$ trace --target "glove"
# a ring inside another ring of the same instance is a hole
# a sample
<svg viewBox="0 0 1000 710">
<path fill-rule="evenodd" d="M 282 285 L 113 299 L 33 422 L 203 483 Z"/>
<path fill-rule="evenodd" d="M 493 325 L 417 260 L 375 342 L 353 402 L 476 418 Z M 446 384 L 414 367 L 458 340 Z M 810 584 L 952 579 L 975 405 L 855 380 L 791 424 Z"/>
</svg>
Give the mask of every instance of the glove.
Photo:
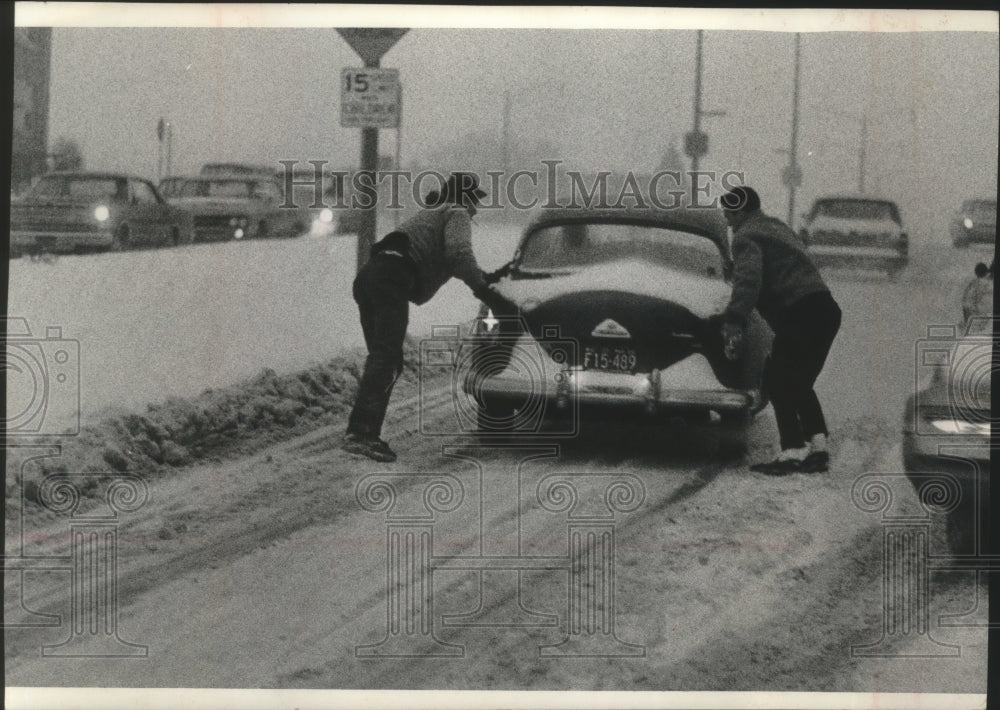
<svg viewBox="0 0 1000 710">
<path fill-rule="evenodd" d="M 728 360 L 733 361 L 737 360 L 741 357 L 743 348 L 743 329 L 741 325 L 730 321 L 724 321 L 721 328 L 723 343 L 723 348 L 725 356 Z"/>
<path fill-rule="evenodd" d="M 479 288 L 474 291 L 474 295 L 492 311 L 495 317 L 504 316 L 519 316 L 519 309 L 517 305 L 498 292 L 488 286 Z"/>
<path fill-rule="evenodd" d="M 509 262 L 499 269 L 490 273 L 484 273 L 484 280 L 488 285 L 492 285 L 498 282 L 509 274 L 513 267 L 513 262 Z"/>
</svg>

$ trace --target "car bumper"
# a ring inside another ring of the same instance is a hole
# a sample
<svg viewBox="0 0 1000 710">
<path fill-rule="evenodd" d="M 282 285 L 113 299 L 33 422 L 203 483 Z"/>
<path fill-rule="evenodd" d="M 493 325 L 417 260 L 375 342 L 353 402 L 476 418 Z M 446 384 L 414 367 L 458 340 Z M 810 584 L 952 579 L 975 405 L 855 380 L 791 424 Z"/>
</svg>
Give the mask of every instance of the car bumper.
<svg viewBox="0 0 1000 710">
<path fill-rule="evenodd" d="M 902 266 L 906 264 L 908 257 L 908 253 L 892 247 L 865 247 L 811 244 L 807 251 L 814 263 L 834 265 L 853 265 L 876 264 L 887 266 Z"/>
<path fill-rule="evenodd" d="M 524 402 L 530 400 L 545 399 L 548 409 L 573 411 L 576 407 L 637 410 L 651 415 L 663 412 L 714 411 L 720 413 L 748 413 L 759 399 L 759 393 L 727 388 L 718 383 L 703 357 L 693 356 L 665 370 L 633 374 L 571 368 L 557 373 L 548 381 L 536 383 L 508 370 L 494 376 L 477 380 L 474 388 L 467 379 L 465 389 L 467 393 L 488 399 Z"/>
<path fill-rule="evenodd" d="M 974 228 L 971 230 L 965 229 L 956 237 L 956 241 L 968 243 L 986 243 L 993 244 L 996 240 L 996 231 L 995 226 L 987 229 L 980 229 Z"/>
<path fill-rule="evenodd" d="M 12 231 L 10 237 L 12 247 L 21 251 L 40 251 L 57 252 L 70 251 L 82 247 L 110 247 L 113 242 L 113 234 L 109 231 L 51 232 L 27 231 Z"/>
<path fill-rule="evenodd" d="M 248 228 L 242 228 L 244 234 L 238 237 L 236 235 L 236 228 L 231 227 L 219 228 L 196 227 L 194 230 L 194 242 L 209 242 L 230 241 L 240 239 L 246 239 Z"/>
</svg>

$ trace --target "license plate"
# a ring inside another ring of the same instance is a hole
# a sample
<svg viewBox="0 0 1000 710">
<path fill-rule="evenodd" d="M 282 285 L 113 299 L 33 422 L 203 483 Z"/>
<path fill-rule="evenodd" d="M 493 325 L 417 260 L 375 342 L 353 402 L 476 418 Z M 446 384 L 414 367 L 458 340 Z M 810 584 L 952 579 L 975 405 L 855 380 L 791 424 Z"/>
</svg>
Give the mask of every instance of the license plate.
<svg viewBox="0 0 1000 710">
<path fill-rule="evenodd" d="M 637 363 L 637 356 L 634 348 L 615 346 L 592 347 L 587 345 L 584 349 L 584 360 L 583 365 L 584 369 L 599 370 L 617 372 L 634 373 Z"/>
</svg>

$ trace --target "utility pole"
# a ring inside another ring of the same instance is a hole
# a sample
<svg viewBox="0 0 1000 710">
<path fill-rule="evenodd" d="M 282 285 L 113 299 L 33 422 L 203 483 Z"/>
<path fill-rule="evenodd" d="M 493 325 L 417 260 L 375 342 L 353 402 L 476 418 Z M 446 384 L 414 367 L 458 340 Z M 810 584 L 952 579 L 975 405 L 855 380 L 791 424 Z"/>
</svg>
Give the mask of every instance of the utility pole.
<svg viewBox="0 0 1000 710">
<path fill-rule="evenodd" d="M 708 137 L 700 128 L 702 116 L 724 116 L 727 112 L 719 110 L 709 111 L 702 110 L 701 94 L 702 90 L 702 62 L 703 30 L 698 30 L 697 35 L 695 75 L 694 120 L 693 130 L 685 135 L 684 147 L 686 155 L 692 159 L 691 168 L 693 172 L 698 170 L 700 158 L 708 153 Z"/>
<path fill-rule="evenodd" d="M 694 124 L 693 133 L 696 137 L 701 134 L 700 128 L 701 108 L 702 61 L 703 34 L 703 30 L 698 30 L 697 34 L 696 55 L 695 82 L 694 115 Z M 694 150 L 692 156 L 692 171 L 697 171 L 699 166 L 700 151 Z"/>
<path fill-rule="evenodd" d="M 789 192 L 788 215 L 787 224 L 793 228 L 794 217 L 795 195 L 796 188 L 801 182 L 801 172 L 797 163 L 797 141 L 799 118 L 799 91 L 800 69 L 800 55 L 801 33 L 795 33 L 795 42 L 794 74 L 793 85 L 793 102 L 791 140 L 789 159 L 789 169 L 788 182 Z"/>
<path fill-rule="evenodd" d="M 865 194 L 865 171 L 866 155 L 867 133 L 867 116 L 865 112 L 862 116 L 861 131 L 861 140 L 859 154 L 859 194 Z"/>
<path fill-rule="evenodd" d="M 171 163 L 172 165 L 172 122 L 167 121 L 166 126 L 166 146 L 165 175 L 169 177 L 172 173 Z"/>
</svg>

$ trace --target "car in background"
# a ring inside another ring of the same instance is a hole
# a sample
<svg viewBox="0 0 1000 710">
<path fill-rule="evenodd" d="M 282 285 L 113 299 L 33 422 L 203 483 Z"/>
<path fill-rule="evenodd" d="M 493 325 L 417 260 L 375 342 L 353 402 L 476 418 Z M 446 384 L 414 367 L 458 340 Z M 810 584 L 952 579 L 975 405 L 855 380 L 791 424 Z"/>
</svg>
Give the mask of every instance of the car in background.
<svg viewBox="0 0 1000 710">
<path fill-rule="evenodd" d="M 962 298 L 962 319 L 958 326 L 929 328 L 928 338 L 918 343 L 916 366 L 926 381 L 917 383 L 916 393 L 908 399 L 904 413 L 902 453 L 906 474 L 925 504 L 939 504 L 944 508 L 948 543 L 952 552 L 958 556 L 981 553 L 989 521 L 990 477 L 990 437 L 993 420 L 991 408 L 991 377 L 996 334 L 993 307 L 993 268 L 981 263 L 976 265 L 974 278 L 965 287 Z"/>
<path fill-rule="evenodd" d="M 178 176 L 171 176 L 162 179 L 157 186 L 157 190 L 164 199 L 169 199 L 176 196 L 181 186 L 186 178 Z"/>
<path fill-rule="evenodd" d="M 997 203 L 996 199 L 976 199 L 965 201 L 950 222 L 950 236 L 954 246 L 958 248 L 967 247 L 971 243 L 995 244 L 996 236 Z"/>
<path fill-rule="evenodd" d="M 285 206 L 280 186 L 277 179 L 236 175 L 224 175 L 185 177 L 171 194 L 170 203 L 192 214 L 196 242 L 224 241 L 273 237 L 297 237 L 308 231 L 312 216 L 306 206 Z"/>
<path fill-rule="evenodd" d="M 894 202 L 888 200 L 854 196 L 833 196 L 816 199 L 798 232 L 809 254 L 818 266 L 839 266 L 883 269 L 892 280 L 908 263 L 909 238 L 904 230 L 898 207 Z"/>
<path fill-rule="evenodd" d="M 725 277 L 731 266 L 726 223 L 720 210 L 681 208 L 667 211 L 635 208 L 614 210 L 546 209 L 525 230 L 506 274 L 494 288 L 519 306 L 519 318 L 498 317 L 484 306 L 464 347 L 462 390 L 476 405 L 479 432 L 490 433 L 529 430 L 546 417 L 556 421 L 577 410 L 585 417 L 620 416 L 631 411 L 641 418 L 660 414 L 696 421 L 734 425 L 741 434 L 753 415 L 767 405 L 761 377 L 773 334 L 755 310 L 750 316 L 741 356 L 733 362 L 726 358 L 719 324 L 732 290 Z"/>
<path fill-rule="evenodd" d="M 11 202 L 10 242 L 12 256 L 46 252 L 117 251 L 136 247 L 178 245 L 193 241 L 194 230 L 191 215 L 167 203 L 148 180 L 125 174 L 105 172 L 66 172 L 48 173 L 39 178 L 29 191 Z"/>
<path fill-rule="evenodd" d="M 206 177 L 227 176 L 257 177 L 266 179 L 273 178 L 280 178 L 281 172 L 277 165 L 273 166 L 268 165 L 226 162 L 206 163 L 200 168 L 199 175 Z"/>
</svg>

